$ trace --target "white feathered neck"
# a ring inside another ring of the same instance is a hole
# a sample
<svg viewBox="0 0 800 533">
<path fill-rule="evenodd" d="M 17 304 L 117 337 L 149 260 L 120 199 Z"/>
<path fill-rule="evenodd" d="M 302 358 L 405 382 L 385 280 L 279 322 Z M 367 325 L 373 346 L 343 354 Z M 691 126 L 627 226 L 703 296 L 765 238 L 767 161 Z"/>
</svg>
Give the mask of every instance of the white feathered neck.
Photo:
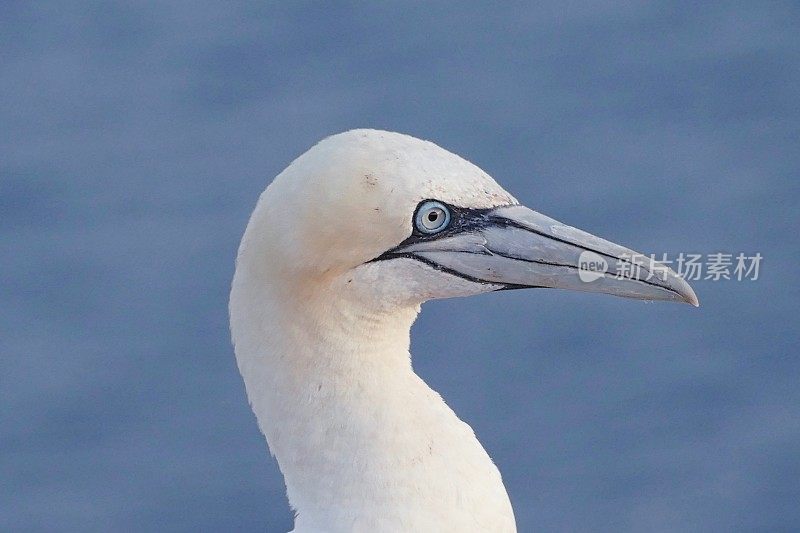
<svg viewBox="0 0 800 533">
<path fill-rule="evenodd" d="M 238 259 L 230 302 L 231 322 L 238 363 L 256 417 L 285 478 L 289 500 L 297 515 L 295 532 L 404 532 L 408 531 L 515 532 L 513 513 L 498 471 L 466 423 L 461 422 L 443 400 L 413 372 L 409 352 L 409 330 L 419 311 L 416 306 L 387 309 L 364 305 L 360 292 L 367 284 L 364 279 L 335 281 L 329 286 L 294 284 L 277 281 L 257 247 L 249 247 L 246 233 Z M 369 269 L 362 269 L 358 275 L 369 276 Z"/>
</svg>

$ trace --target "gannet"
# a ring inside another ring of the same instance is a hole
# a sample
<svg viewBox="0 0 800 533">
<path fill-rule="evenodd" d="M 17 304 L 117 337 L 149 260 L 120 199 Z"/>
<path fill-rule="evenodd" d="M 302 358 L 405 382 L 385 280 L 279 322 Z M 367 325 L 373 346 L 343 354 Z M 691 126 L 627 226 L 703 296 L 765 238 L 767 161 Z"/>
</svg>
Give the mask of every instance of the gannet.
<svg viewBox="0 0 800 533">
<path fill-rule="evenodd" d="M 410 355 L 410 328 L 426 300 L 532 287 L 565 288 L 649 300 L 663 300 L 698 304 L 693 290 L 675 272 L 632 251 L 559 222 L 523 206 L 480 168 L 431 142 L 398 133 L 361 129 L 329 136 L 296 159 L 261 194 L 240 243 L 230 298 L 230 323 L 236 358 L 253 412 L 284 477 L 290 505 L 295 512 L 295 532 L 516 532 L 514 514 L 499 471 L 472 431 L 413 370 Z M 604 268 L 581 265 L 588 253 L 592 264 L 605 262 Z"/>
</svg>

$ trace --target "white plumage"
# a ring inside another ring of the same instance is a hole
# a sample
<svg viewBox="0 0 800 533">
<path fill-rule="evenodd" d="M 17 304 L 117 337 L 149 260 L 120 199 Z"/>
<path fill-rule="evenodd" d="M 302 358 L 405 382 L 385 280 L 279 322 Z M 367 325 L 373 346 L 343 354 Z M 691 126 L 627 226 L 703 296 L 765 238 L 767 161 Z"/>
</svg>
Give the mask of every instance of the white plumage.
<svg viewBox="0 0 800 533">
<path fill-rule="evenodd" d="M 394 133 L 370 130 L 355 130 L 327 138 L 297 159 L 273 181 L 261 196 L 242 239 L 230 299 L 231 328 L 238 363 L 254 413 L 285 478 L 290 504 L 296 512 L 295 532 L 516 532 L 513 512 L 499 472 L 470 429 L 413 371 L 409 351 L 409 330 L 424 300 L 469 295 L 504 288 L 542 286 L 597 291 L 638 298 L 697 302 L 689 286 L 670 271 L 659 282 L 645 283 L 643 275 L 615 281 L 608 274 L 589 284 L 578 279 L 581 253 L 599 254 L 606 262 L 626 261 L 649 273 L 659 265 L 624 256 L 627 250 L 523 208 L 487 174 L 469 162 L 429 142 Z"/>
</svg>

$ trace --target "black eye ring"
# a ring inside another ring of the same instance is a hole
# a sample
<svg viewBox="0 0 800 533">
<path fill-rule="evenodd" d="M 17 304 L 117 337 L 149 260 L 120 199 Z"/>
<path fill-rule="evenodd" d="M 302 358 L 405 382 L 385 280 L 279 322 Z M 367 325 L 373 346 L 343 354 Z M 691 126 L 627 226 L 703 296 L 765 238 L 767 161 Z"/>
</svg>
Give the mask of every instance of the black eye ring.
<svg viewBox="0 0 800 533">
<path fill-rule="evenodd" d="M 418 231 L 427 234 L 432 234 L 437 233 L 445 229 L 451 221 L 451 214 L 449 208 L 440 202 L 434 200 L 430 200 L 422 203 L 417 210 L 415 218 L 415 226 Z"/>
</svg>

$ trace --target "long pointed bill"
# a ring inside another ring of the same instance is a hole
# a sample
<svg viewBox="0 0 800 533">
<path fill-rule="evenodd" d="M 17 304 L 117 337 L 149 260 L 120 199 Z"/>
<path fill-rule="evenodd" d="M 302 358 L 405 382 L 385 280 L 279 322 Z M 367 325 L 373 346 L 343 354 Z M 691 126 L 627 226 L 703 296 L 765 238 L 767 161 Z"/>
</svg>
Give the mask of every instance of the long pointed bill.
<svg viewBox="0 0 800 533">
<path fill-rule="evenodd" d="M 698 299 L 690 286 L 667 266 L 641 254 L 562 223 L 522 206 L 516 205 L 462 213 L 457 226 L 434 237 L 411 238 L 381 258 L 407 257 L 419 260 L 438 269 L 476 282 L 500 285 L 509 289 L 533 287 L 544 287 L 603 293 L 630 298 L 684 302 L 698 307 Z"/>
</svg>

